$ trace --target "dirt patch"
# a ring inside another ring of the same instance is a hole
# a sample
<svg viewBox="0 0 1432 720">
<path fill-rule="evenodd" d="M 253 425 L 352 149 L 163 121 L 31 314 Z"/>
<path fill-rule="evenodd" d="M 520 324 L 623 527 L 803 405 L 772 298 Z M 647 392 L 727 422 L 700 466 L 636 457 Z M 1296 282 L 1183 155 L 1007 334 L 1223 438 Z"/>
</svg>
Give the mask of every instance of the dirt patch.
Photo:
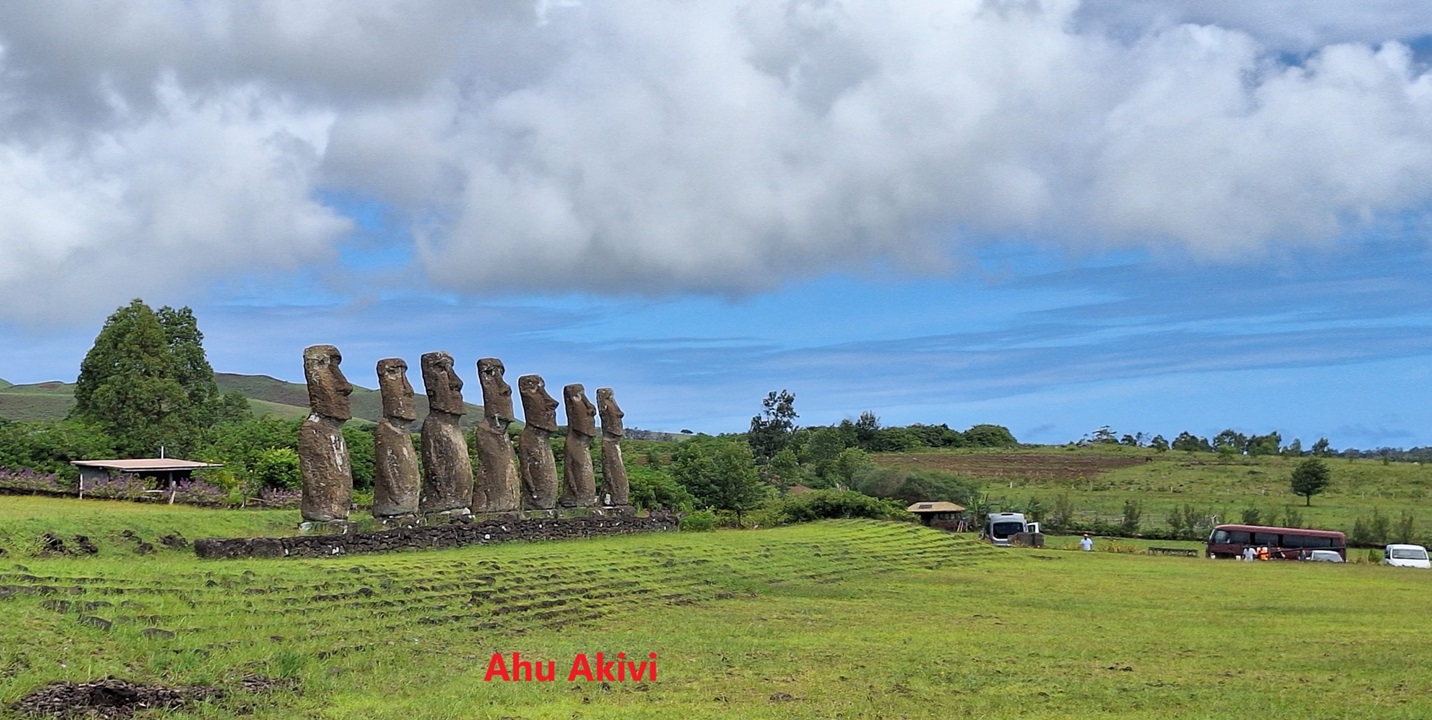
<svg viewBox="0 0 1432 720">
<path fill-rule="evenodd" d="M 140 685 L 110 677 L 102 680 L 82 683 L 61 682 L 48 685 L 31 692 L 13 704 L 10 709 L 23 716 L 53 718 L 129 718 L 138 710 L 156 708 L 177 708 L 206 699 L 222 697 L 223 693 L 216 688 L 203 687 L 175 689 L 154 685 Z"/>
<path fill-rule="evenodd" d="M 175 709 L 208 700 L 223 700 L 228 694 L 221 688 L 206 686 L 171 688 L 160 685 L 143 685 L 109 677 L 102 680 L 81 683 L 59 682 L 38 688 L 12 704 L 8 709 L 23 718 L 94 718 L 107 719 L 132 717 L 137 711 L 156 708 Z M 237 682 L 242 691 L 261 693 L 293 688 L 293 681 L 277 680 L 259 675 L 248 675 Z"/>
<path fill-rule="evenodd" d="M 882 453 L 871 456 L 873 461 L 882 466 L 904 469 L 937 470 L 980 478 L 1083 479 L 1094 478 L 1113 470 L 1145 463 L 1148 459 L 1142 456 L 1011 453 L 964 454 L 914 453 Z"/>
</svg>

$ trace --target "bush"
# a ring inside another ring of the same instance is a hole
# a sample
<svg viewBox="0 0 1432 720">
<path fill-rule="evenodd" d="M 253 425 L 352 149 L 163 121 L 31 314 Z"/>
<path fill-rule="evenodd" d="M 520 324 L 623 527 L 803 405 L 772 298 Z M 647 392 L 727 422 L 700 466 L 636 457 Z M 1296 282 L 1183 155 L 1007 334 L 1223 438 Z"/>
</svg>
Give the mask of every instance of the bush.
<svg viewBox="0 0 1432 720">
<path fill-rule="evenodd" d="M 820 490 L 798 495 L 787 496 L 779 503 L 779 522 L 806 522 L 822 519 L 845 518 L 858 518 L 911 520 L 911 515 L 901 506 L 888 500 L 884 501 L 851 490 Z"/>
<path fill-rule="evenodd" d="M 269 448 L 259 452 L 253 463 L 251 474 L 260 487 L 296 490 L 302 488 L 302 478 L 299 455 L 296 451 L 288 448 Z"/>
<path fill-rule="evenodd" d="M 288 509 L 295 509 L 300 506 L 302 495 L 301 490 L 281 488 L 266 488 L 261 489 L 258 499 L 258 504 L 265 507 Z"/>
<path fill-rule="evenodd" d="M 7 469 L 0 469 L 0 488 L 14 491 L 39 493 L 44 494 L 58 494 L 74 492 L 72 488 L 65 487 L 58 475 L 46 472 L 38 472 L 28 469 L 16 471 Z"/>
<path fill-rule="evenodd" d="M 703 510 L 686 514 L 681 519 L 679 523 L 679 530 L 683 532 L 708 532 L 714 530 L 716 521 L 715 514 L 709 510 Z"/>
<path fill-rule="evenodd" d="M 869 466 L 857 473 L 851 483 L 852 489 L 872 497 L 898 499 L 907 506 L 917 502 L 948 501 L 970 508 L 975 504 L 980 492 L 980 483 L 947 472 L 931 470 L 902 470 Z"/>
<path fill-rule="evenodd" d="M 143 496 L 143 492 L 148 489 L 147 485 L 142 479 L 130 474 L 123 474 L 118 476 L 100 478 L 85 488 L 85 495 L 91 497 L 113 499 L 137 499 Z"/>
<path fill-rule="evenodd" d="M 632 504 L 641 509 L 670 509 L 680 511 L 690 511 L 696 504 L 695 498 L 667 472 L 659 467 L 644 465 L 633 465 L 627 467 L 630 490 L 630 497 Z"/>
<path fill-rule="evenodd" d="M 199 505 L 223 505 L 229 500 L 229 493 L 216 485 L 197 479 L 178 481 L 175 486 L 174 497 L 175 502 Z"/>
</svg>

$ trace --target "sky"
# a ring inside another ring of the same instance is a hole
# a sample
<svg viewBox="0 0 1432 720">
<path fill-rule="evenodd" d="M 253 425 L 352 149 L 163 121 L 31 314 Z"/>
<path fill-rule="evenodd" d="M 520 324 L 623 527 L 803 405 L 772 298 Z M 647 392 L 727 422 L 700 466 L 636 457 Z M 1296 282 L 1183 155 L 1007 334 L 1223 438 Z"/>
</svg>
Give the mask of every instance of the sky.
<svg viewBox="0 0 1432 720">
<path fill-rule="evenodd" d="M 304 346 L 337 344 L 352 382 L 376 388 L 375 361 L 402 356 L 419 391 L 418 356 L 439 349 L 453 354 L 477 403 L 476 359 L 501 357 L 509 375 L 541 374 L 549 386 L 613 387 L 631 428 L 743 432 L 770 390 L 790 389 L 802 425 L 822 425 L 874 411 L 884 425 L 1001 423 L 1026 443 L 1072 442 L 1106 424 L 1119 433 L 1212 435 L 1225 428 L 1358 448 L 1432 446 L 1432 8 L 1426 2 L 1011 0 L 590 1 L 147 1 L 0 3 L 0 377 L 12 383 L 70 380 L 108 314 L 132 300 L 195 309 L 214 369 L 301 382 Z"/>
</svg>

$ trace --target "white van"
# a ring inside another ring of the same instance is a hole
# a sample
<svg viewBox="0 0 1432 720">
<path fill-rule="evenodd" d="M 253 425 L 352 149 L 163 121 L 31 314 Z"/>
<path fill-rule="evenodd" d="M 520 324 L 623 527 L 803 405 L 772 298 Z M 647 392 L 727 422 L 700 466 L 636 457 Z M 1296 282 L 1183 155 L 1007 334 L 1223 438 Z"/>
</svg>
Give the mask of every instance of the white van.
<svg viewBox="0 0 1432 720">
<path fill-rule="evenodd" d="M 1384 556 L 1384 564 L 1397 567 L 1407 567 L 1432 569 L 1432 562 L 1426 548 L 1420 545 L 1404 544 L 1390 544 L 1385 547 Z"/>
</svg>

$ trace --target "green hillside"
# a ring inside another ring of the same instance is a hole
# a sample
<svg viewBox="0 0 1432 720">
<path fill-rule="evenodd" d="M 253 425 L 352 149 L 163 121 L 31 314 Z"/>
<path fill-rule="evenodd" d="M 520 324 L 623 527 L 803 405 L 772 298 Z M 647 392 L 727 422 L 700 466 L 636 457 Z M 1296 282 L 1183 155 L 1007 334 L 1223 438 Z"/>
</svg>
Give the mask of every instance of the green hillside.
<svg viewBox="0 0 1432 720">
<path fill-rule="evenodd" d="M 237 390 L 249 398 L 255 414 L 268 414 L 280 417 L 304 417 L 308 411 L 308 394 L 305 384 L 285 382 L 265 375 L 245 375 L 229 373 L 215 373 L 216 380 L 222 392 Z M 382 420 L 382 404 L 380 391 L 356 386 L 349 398 L 354 418 L 378 422 Z M 464 415 L 462 425 L 468 428 L 481 419 L 482 409 L 480 405 L 465 403 L 469 411 Z M 416 393 L 414 399 L 418 415 L 423 418 L 428 411 L 426 394 Z"/>
<path fill-rule="evenodd" d="M 21 421 L 31 421 L 64 418 L 74 404 L 74 384 L 51 381 L 36 384 L 14 385 L 6 383 L 0 389 L 0 418 Z"/>
<path fill-rule="evenodd" d="M 269 416 L 292 419 L 305 417 L 308 412 L 308 396 L 305 384 L 287 382 L 263 375 L 246 375 L 231 373 L 216 373 L 215 378 L 221 392 L 238 391 L 250 399 L 250 408 L 256 416 Z M 51 420 L 65 418 L 74 404 L 74 384 L 57 381 L 19 385 L 0 381 L 0 419 L 19 421 Z M 356 386 L 350 398 L 354 418 L 378 422 L 382 417 L 381 394 L 376 390 Z M 482 407 L 467 402 L 468 413 L 463 418 L 463 427 L 470 427 L 481 419 Z M 419 417 L 425 416 L 428 410 L 426 395 L 419 393 L 414 398 Z"/>
</svg>

